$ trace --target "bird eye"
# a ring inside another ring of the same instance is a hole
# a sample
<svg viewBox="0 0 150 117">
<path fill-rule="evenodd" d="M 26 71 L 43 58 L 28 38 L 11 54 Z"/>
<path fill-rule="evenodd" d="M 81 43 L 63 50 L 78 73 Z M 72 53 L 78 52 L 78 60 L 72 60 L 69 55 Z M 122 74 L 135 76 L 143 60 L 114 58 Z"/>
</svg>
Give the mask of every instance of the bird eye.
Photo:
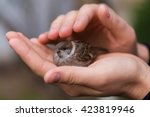
<svg viewBox="0 0 150 117">
<path fill-rule="evenodd" d="M 66 50 L 68 48 L 64 47 L 63 46 L 62 50 Z"/>
<path fill-rule="evenodd" d="M 60 54 L 62 52 L 59 50 L 58 49 L 57 54 Z"/>
</svg>

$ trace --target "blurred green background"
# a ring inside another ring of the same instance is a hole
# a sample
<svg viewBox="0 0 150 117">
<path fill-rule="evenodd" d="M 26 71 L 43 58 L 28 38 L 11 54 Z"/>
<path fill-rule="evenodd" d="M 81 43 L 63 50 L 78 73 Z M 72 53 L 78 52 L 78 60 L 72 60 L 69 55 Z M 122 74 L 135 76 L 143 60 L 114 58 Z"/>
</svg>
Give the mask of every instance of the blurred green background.
<svg viewBox="0 0 150 117">
<path fill-rule="evenodd" d="M 8 44 L 5 38 L 5 33 L 10 30 L 14 30 L 23 32 L 25 34 L 29 37 L 36 36 L 41 33 L 48 30 L 50 22 L 58 15 L 62 13 L 65 13 L 73 9 L 77 9 L 81 6 L 86 3 L 96 3 L 103 2 L 107 4 L 112 7 L 115 11 L 131 25 L 135 28 L 137 35 L 137 39 L 141 42 L 146 42 L 150 43 L 150 38 L 149 40 L 150 32 L 150 5 L 150 0 L 68 0 L 68 4 L 62 2 L 62 0 L 47 0 L 48 1 L 52 1 L 51 6 L 54 9 L 51 9 L 47 12 L 51 18 L 47 20 L 44 16 L 46 13 L 42 11 L 46 5 L 46 0 L 42 0 L 45 2 L 44 6 L 40 6 L 40 10 L 37 12 L 39 15 L 42 14 L 40 17 L 33 19 L 33 22 L 28 22 L 23 24 L 18 21 L 17 17 L 29 20 L 33 18 L 32 15 L 29 18 L 29 15 L 32 10 L 26 3 L 26 1 L 35 1 L 40 4 L 41 0 L 0 0 L 0 99 L 102 99 L 100 98 L 91 97 L 73 98 L 68 96 L 60 89 L 57 86 L 45 84 L 42 78 L 38 78 L 18 57 L 11 49 Z M 13 12 L 6 12 L 13 9 L 13 10 L 19 14 L 21 11 L 16 10 L 19 6 L 19 2 L 21 5 L 21 1 L 24 2 L 23 5 L 24 8 L 23 11 L 24 15 L 16 15 L 10 14 Z M 41 26 L 38 27 L 35 21 L 39 19 Z M 116 97 L 111 97 L 110 99 L 119 99 Z M 8 9 L 13 5 L 16 7 L 12 7 L 12 9 Z M 13 24 L 10 19 L 14 19 Z M 28 30 L 29 26 L 32 31 Z M 28 14 L 24 13 L 25 10 Z M 9 20 L 9 16 L 11 17 Z M 6 7 L 3 6 L 6 5 Z"/>
<path fill-rule="evenodd" d="M 136 16 L 134 17 L 136 18 L 134 23 L 134 26 L 136 31 L 137 37 L 140 42 L 145 42 L 150 43 L 150 1 L 148 0 L 146 0 L 143 4 L 139 5 L 138 9 L 136 10 L 135 11 Z"/>
</svg>

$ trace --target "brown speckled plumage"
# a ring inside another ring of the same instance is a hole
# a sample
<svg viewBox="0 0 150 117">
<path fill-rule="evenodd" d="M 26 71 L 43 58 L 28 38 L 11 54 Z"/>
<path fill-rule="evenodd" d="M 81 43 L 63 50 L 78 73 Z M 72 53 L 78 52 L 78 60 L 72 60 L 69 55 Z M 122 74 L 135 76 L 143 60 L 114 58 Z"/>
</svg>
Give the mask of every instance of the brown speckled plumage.
<svg viewBox="0 0 150 117">
<path fill-rule="evenodd" d="M 81 66 L 86 66 L 90 65 L 97 56 L 99 54 L 105 53 L 106 51 L 105 49 L 99 48 L 94 47 L 90 46 L 91 45 L 87 43 L 79 40 L 71 40 L 69 41 L 64 41 L 60 42 L 56 45 L 56 49 L 54 55 L 54 63 L 58 66 L 68 65 Z"/>
</svg>

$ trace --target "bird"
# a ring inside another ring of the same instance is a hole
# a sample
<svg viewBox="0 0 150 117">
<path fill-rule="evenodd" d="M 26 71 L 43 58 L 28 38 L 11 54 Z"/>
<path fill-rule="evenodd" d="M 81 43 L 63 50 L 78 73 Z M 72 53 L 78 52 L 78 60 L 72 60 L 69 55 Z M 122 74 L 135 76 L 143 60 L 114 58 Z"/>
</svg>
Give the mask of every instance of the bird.
<svg viewBox="0 0 150 117">
<path fill-rule="evenodd" d="M 64 40 L 66 41 L 62 41 L 56 44 L 56 48 L 54 52 L 53 60 L 56 65 L 59 66 L 85 66 L 85 67 L 90 65 L 96 58 L 99 54 L 102 54 L 107 53 L 107 50 L 103 48 L 95 47 L 91 46 L 88 42 L 85 42 L 81 40 Z"/>
</svg>

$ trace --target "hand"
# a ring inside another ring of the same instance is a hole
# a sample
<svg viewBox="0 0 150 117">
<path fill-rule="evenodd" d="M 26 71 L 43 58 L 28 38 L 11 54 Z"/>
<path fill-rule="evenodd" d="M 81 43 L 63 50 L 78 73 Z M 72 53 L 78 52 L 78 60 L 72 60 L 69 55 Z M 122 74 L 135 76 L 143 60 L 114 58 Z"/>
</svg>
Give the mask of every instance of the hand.
<svg viewBox="0 0 150 117">
<path fill-rule="evenodd" d="M 88 41 L 91 44 L 95 46 L 99 46 L 106 49 L 111 52 L 122 52 L 131 53 L 137 55 L 137 49 L 136 36 L 134 31 L 132 27 L 128 25 L 126 21 L 125 21 L 120 17 L 111 9 L 107 6 L 103 4 L 98 5 L 96 4 L 89 4 L 83 6 L 77 11 L 71 11 L 65 15 L 61 15 L 56 18 L 51 25 L 50 31 L 39 36 L 39 41 L 44 44 L 46 44 L 51 41 L 59 39 L 62 40 L 67 38 L 68 37 L 73 37 L 76 39 Z"/>
<path fill-rule="evenodd" d="M 89 96 L 115 96 L 113 95 L 126 96 L 127 98 L 134 99 L 143 99 L 143 98 L 150 90 L 150 69 L 148 65 L 143 61 L 137 57 L 129 54 L 113 53 L 115 54 L 108 54 L 99 56 L 97 60 L 92 64 L 88 67 L 84 67 L 66 66 L 58 67 L 51 70 L 45 75 L 45 82 L 50 83 L 55 83 L 59 84 L 64 91 L 68 94 L 72 96 L 80 96 L 84 95 Z"/>
<path fill-rule="evenodd" d="M 52 60 L 53 52 L 50 48 L 49 48 L 44 45 L 40 44 L 38 40 L 36 39 L 31 39 L 31 41 L 26 37 L 23 34 L 15 32 L 10 32 L 6 34 L 10 45 L 23 60 L 34 72 L 42 77 L 45 75 L 45 81 L 49 83 L 56 83 L 64 89 L 66 93 L 77 96 L 78 95 L 87 95 L 98 96 L 119 95 L 123 95 L 133 99 L 142 99 L 150 89 L 149 86 L 149 67 L 143 61 L 136 57 L 131 55 L 125 54 L 110 54 L 99 56 L 95 62 L 88 67 L 75 67 L 71 66 L 57 67 L 53 64 L 53 58 Z"/>
<path fill-rule="evenodd" d="M 61 15 L 56 18 L 51 25 L 50 31 L 40 35 L 39 38 L 39 42 L 46 44 L 51 41 L 57 40 L 58 39 L 62 40 L 67 38 L 68 37 L 74 37 L 75 39 L 84 40 L 90 42 L 92 45 L 101 47 L 106 49 L 110 52 L 121 52 L 130 53 L 136 55 L 142 59 L 147 62 L 149 61 L 149 53 L 147 48 L 143 45 L 139 43 L 137 43 L 134 29 L 111 9 L 107 6 L 103 4 L 98 5 L 96 4 L 89 4 L 83 6 L 77 11 L 71 11 L 65 15 Z"/>
<path fill-rule="evenodd" d="M 42 77 L 44 77 L 44 74 L 49 70 L 56 67 L 53 63 L 53 51 L 49 48 L 46 46 L 39 43 L 37 39 L 32 39 L 30 40 L 22 34 L 21 33 L 13 32 L 8 32 L 6 35 L 6 36 L 8 40 L 10 45 L 21 58 L 34 72 Z"/>
</svg>

